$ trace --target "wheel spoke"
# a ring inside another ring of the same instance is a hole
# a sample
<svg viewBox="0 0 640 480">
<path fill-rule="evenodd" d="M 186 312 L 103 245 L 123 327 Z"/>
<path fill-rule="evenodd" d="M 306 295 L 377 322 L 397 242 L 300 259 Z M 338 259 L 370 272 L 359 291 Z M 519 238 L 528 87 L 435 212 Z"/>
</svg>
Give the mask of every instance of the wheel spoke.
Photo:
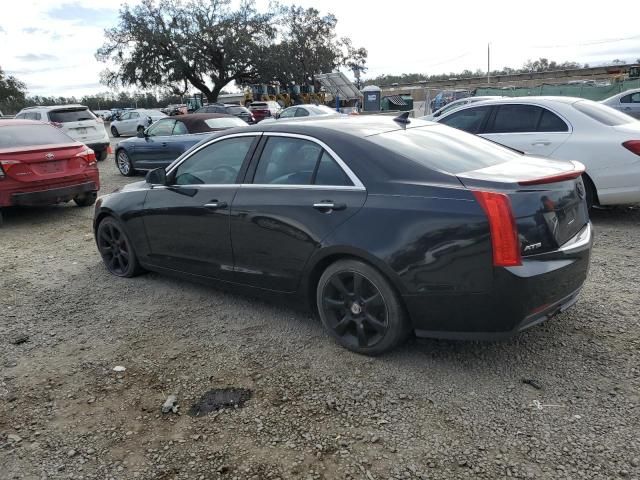
<svg viewBox="0 0 640 480">
<path fill-rule="evenodd" d="M 384 304 L 382 296 L 379 291 L 377 291 L 371 296 L 363 299 L 362 303 L 366 306 L 369 307 L 380 306 L 384 305 Z"/>
<path fill-rule="evenodd" d="M 326 307 L 332 310 L 340 310 L 345 308 L 345 302 L 342 300 L 334 299 L 326 297 L 323 300 L 325 304 Z"/>
<path fill-rule="evenodd" d="M 121 249 L 120 252 L 121 256 L 128 262 L 129 258 L 129 252 L 123 249 Z"/>
<path fill-rule="evenodd" d="M 386 330 L 386 328 L 385 324 L 375 317 L 369 313 L 367 313 L 366 316 L 366 320 L 367 324 L 379 334 L 384 334 Z"/>
<path fill-rule="evenodd" d="M 126 269 L 127 264 L 126 263 L 124 259 L 122 257 L 118 256 L 117 259 L 119 266 L 122 272 L 124 272 Z"/>
<path fill-rule="evenodd" d="M 335 325 L 334 329 L 337 334 L 341 336 L 343 336 L 345 333 L 352 320 L 351 315 L 347 314 Z"/>
<path fill-rule="evenodd" d="M 358 322 L 357 325 L 357 333 L 358 345 L 361 347 L 366 347 L 368 343 L 368 341 L 363 322 Z"/>
<path fill-rule="evenodd" d="M 111 255 L 113 252 L 113 250 L 111 246 L 107 245 L 105 246 L 101 246 L 101 248 L 100 249 L 104 256 L 105 255 Z"/>
<path fill-rule="evenodd" d="M 100 239 L 108 243 L 111 241 L 110 235 L 108 231 L 109 230 L 103 229 L 100 232 Z"/>
<path fill-rule="evenodd" d="M 342 279 L 337 276 L 333 276 L 331 279 L 330 283 L 345 297 L 345 299 L 352 296 L 352 295 L 346 288 Z"/>
<path fill-rule="evenodd" d="M 354 272 L 353 277 L 353 286 L 354 294 L 357 298 L 361 298 L 363 285 L 362 284 L 363 277 L 358 274 Z"/>
<path fill-rule="evenodd" d="M 114 255 L 112 255 L 108 260 L 108 265 L 110 270 L 115 270 L 117 261 L 117 257 Z"/>
</svg>

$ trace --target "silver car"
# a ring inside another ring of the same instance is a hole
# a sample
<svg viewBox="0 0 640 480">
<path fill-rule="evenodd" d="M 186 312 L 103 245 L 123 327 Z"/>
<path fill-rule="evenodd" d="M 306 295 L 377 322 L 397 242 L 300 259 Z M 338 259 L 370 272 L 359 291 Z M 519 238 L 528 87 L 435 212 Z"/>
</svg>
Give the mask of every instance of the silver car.
<svg viewBox="0 0 640 480">
<path fill-rule="evenodd" d="M 111 134 L 115 137 L 122 135 L 134 136 L 139 132 L 142 132 L 153 123 L 158 120 L 167 116 L 163 113 L 156 110 L 137 109 L 133 110 L 128 110 L 123 112 L 111 122 Z"/>
<path fill-rule="evenodd" d="M 640 88 L 625 91 L 601 101 L 601 103 L 623 112 L 635 118 L 640 119 Z"/>
<path fill-rule="evenodd" d="M 421 117 L 419 118 L 423 120 L 432 121 L 437 118 L 446 113 L 462 106 L 481 101 L 502 98 L 501 96 L 475 96 L 473 97 L 468 97 L 456 100 L 451 102 L 432 113 L 432 114 Z"/>
<path fill-rule="evenodd" d="M 292 106 L 284 109 L 274 118 L 267 118 L 261 121 L 267 123 L 282 119 L 281 120 L 307 117 L 312 116 L 316 117 L 321 116 L 345 115 L 331 108 L 324 105 L 306 104 L 302 104 L 300 105 Z"/>
</svg>

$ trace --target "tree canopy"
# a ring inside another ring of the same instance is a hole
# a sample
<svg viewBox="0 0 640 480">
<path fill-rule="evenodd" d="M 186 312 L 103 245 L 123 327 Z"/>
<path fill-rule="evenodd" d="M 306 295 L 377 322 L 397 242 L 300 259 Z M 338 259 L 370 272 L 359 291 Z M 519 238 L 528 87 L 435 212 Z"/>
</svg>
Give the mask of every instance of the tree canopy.
<svg viewBox="0 0 640 480">
<path fill-rule="evenodd" d="M 353 48 L 349 39 L 337 39 L 335 33 L 336 17 L 330 14 L 322 16 L 317 9 L 293 6 L 284 8 L 272 5 L 264 12 L 258 11 L 253 0 L 242 0 L 238 5 L 230 0 L 143 0 L 141 4 L 132 7 L 125 5 L 120 9 L 119 24 L 105 32 L 106 40 L 95 56 L 100 60 L 114 65 L 116 69 L 103 72 L 102 81 L 108 85 L 136 86 L 146 88 L 161 86 L 168 87 L 175 93 L 182 94 L 192 85 L 208 97 L 208 101 L 215 101 L 221 90 L 230 83 L 245 84 L 257 82 L 307 83 L 314 74 L 333 70 L 339 66 L 357 62 L 363 65 L 366 61 L 366 50 Z"/>
<path fill-rule="evenodd" d="M 11 112 L 24 103 L 26 92 L 26 85 L 15 77 L 10 75 L 5 74 L 0 66 L 0 111 Z"/>
</svg>

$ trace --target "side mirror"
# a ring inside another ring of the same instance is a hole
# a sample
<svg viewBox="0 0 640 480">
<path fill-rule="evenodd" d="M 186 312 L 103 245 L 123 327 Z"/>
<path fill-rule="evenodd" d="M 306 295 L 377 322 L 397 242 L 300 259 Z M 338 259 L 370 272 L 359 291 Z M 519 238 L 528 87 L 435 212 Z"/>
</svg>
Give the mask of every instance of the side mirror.
<svg viewBox="0 0 640 480">
<path fill-rule="evenodd" d="M 161 167 L 148 172 L 145 179 L 148 184 L 155 185 L 167 185 L 167 179 L 166 172 L 165 168 Z"/>
</svg>

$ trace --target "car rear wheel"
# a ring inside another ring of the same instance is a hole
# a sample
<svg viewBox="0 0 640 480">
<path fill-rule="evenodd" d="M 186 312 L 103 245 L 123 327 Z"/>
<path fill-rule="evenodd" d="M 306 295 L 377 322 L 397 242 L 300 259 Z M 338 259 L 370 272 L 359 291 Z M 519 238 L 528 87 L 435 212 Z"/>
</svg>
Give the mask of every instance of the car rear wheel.
<svg viewBox="0 0 640 480">
<path fill-rule="evenodd" d="M 117 276 L 129 278 L 138 275 L 144 271 L 139 264 L 131 243 L 122 226 L 115 218 L 107 217 L 99 223 L 97 231 L 97 239 L 98 249 L 105 265 L 109 272 Z"/>
<path fill-rule="evenodd" d="M 96 157 L 97 161 L 103 161 L 107 158 L 108 154 L 107 150 L 104 150 L 96 152 Z"/>
<path fill-rule="evenodd" d="M 597 195 L 596 191 L 595 186 L 590 178 L 584 173 L 582 177 L 585 189 L 585 195 L 588 208 L 591 209 L 597 202 Z"/>
<path fill-rule="evenodd" d="M 137 133 L 139 134 L 144 133 L 145 129 L 145 127 L 143 126 L 138 126 L 137 129 Z"/>
<path fill-rule="evenodd" d="M 368 355 L 378 355 L 390 350 L 402 343 L 410 332 L 408 319 L 398 295 L 385 277 L 373 267 L 357 260 L 341 260 L 332 264 L 324 271 L 317 286 L 316 299 L 320 318 L 327 331 L 343 346 L 355 352 Z"/>
<path fill-rule="evenodd" d="M 119 150 L 116 155 L 116 165 L 121 174 L 125 176 L 133 176 L 136 172 L 130 159 L 126 151 L 124 150 Z"/>
<path fill-rule="evenodd" d="M 85 207 L 90 206 L 94 204 L 97 198 L 97 192 L 88 192 L 77 196 L 73 199 L 77 206 L 81 207 Z"/>
<path fill-rule="evenodd" d="M 113 137 L 119 137 L 120 135 L 116 127 L 115 126 L 111 126 L 111 132 Z"/>
</svg>

